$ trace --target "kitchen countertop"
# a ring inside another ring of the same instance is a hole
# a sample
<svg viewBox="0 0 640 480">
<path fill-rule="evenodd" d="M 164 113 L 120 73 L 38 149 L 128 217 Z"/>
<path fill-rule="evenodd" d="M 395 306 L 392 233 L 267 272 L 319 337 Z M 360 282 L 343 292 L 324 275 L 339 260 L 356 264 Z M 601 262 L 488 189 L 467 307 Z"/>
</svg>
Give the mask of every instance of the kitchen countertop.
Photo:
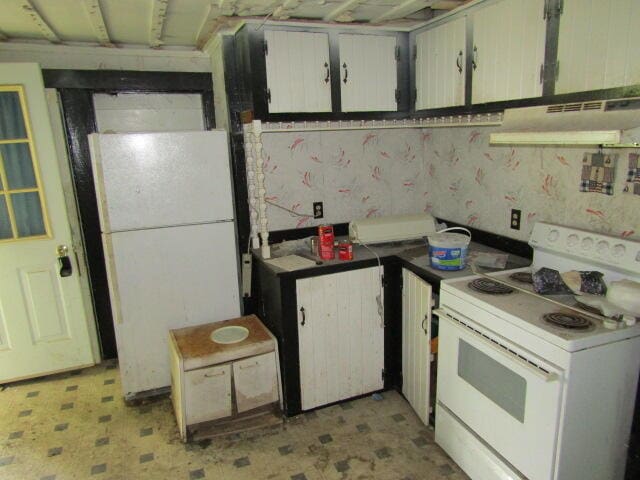
<svg viewBox="0 0 640 480">
<path fill-rule="evenodd" d="M 276 275 L 303 277 L 326 274 L 349 269 L 368 266 L 378 263 L 373 251 L 379 256 L 380 260 L 386 260 L 392 257 L 396 257 L 405 265 L 426 277 L 437 280 L 442 280 L 472 275 L 470 267 L 466 266 L 463 270 L 451 271 L 438 270 L 430 266 L 426 243 L 424 240 L 413 240 L 372 245 L 367 248 L 361 245 L 353 244 L 353 260 L 338 260 L 337 251 L 335 260 L 322 260 L 310 253 L 306 246 L 284 252 L 274 252 L 274 245 L 272 245 L 272 258 L 293 254 L 322 263 L 312 267 L 291 271 L 285 270 L 265 262 L 258 248 L 253 251 L 254 256 Z M 511 254 L 510 254 L 505 269 L 511 269 L 529 266 L 532 260 Z M 472 241 L 469 247 L 470 255 L 474 252 L 507 253 L 500 250 Z M 347 237 L 336 237 L 337 241 Z"/>
</svg>

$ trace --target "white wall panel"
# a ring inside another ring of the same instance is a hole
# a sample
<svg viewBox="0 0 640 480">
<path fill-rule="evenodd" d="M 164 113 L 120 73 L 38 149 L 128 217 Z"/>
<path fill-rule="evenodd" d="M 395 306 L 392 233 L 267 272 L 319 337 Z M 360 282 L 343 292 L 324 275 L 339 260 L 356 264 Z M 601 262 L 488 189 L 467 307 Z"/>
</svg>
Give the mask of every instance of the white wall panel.
<svg viewBox="0 0 640 480">
<path fill-rule="evenodd" d="M 408 270 L 403 269 L 402 316 L 402 366 L 403 378 L 402 393 L 412 406 L 424 424 L 429 424 L 430 373 L 431 304 L 431 285 L 424 281 Z"/>
<path fill-rule="evenodd" d="M 546 22 L 543 17 L 545 0 L 502 0 L 477 10 L 473 17 L 473 32 L 474 56 L 477 68 L 473 71 L 472 88 L 472 103 L 482 103 L 540 96 L 542 92 L 542 83 L 540 77 L 540 70 L 544 60 Z"/>
<path fill-rule="evenodd" d="M 637 53 L 637 29 L 640 24 L 640 3 L 636 0 L 565 0 L 563 13 L 560 19 L 560 29 L 558 49 L 559 74 L 555 93 L 563 93 L 611 88 L 640 83 L 640 59 Z"/>
<path fill-rule="evenodd" d="M 302 410 L 306 410 L 383 388 L 381 373 L 384 365 L 384 330 L 376 298 L 380 293 L 380 272 L 378 267 L 369 268 L 297 280 L 297 298 Z"/>
<path fill-rule="evenodd" d="M 340 65 L 341 110 L 345 112 L 360 111 L 397 111 L 397 104 L 395 94 L 397 83 L 397 66 L 395 56 L 396 36 L 368 35 L 342 34 L 339 37 Z"/>
<path fill-rule="evenodd" d="M 464 105 L 464 88 L 466 48 L 465 42 L 466 36 L 466 17 L 462 17 L 423 32 L 416 36 L 416 87 L 417 91 L 416 104 L 416 109 L 437 108 L 460 105 Z"/>
<path fill-rule="evenodd" d="M 96 120 L 99 133 L 151 132 L 170 131 L 198 131 L 205 130 L 202 103 L 202 98 L 200 94 L 166 94 L 148 93 L 144 94 L 130 93 L 113 94 L 93 94 L 93 100 Z"/>
<path fill-rule="evenodd" d="M 266 56 L 267 87 L 270 92 L 270 101 L 268 107 L 270 113 L 293 112 L 331 112 L 331 85 L 330 78 L 326 82 L 329 65 L 329 54 L 328 33 L 318 33 L 282 31 L 265 31 L 265 40 L 268 46 Z"/>
</svg>

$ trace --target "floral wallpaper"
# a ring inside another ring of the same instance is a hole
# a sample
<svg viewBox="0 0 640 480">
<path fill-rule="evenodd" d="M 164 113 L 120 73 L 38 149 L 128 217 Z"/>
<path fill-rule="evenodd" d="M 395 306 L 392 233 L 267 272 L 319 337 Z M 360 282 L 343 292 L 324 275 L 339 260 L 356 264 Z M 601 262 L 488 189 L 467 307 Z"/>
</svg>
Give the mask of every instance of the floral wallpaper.
<svg viewBox="0 0 640 480">
<path fill-rule="evenodd" d="M 617 155 L 613 195 L 579 191 L 583 153 L 598 150 L 583 147 L 527 146 L 489 146 L 489 135 L 495 127 L 452 128 L 290 132 L 264 134 L 267 201 L 298 213 L 296 215 L 270 204 L 267 211 L 270 230 L 298 228 L 327 223 L 347 222 L 355 218 L 427 211 L 437 216 L 516 239 L 527 240 L 535 221 L 548 221 L 621 236 L 640 239 L 640 196 L 622 192 L 626 181 L 629 153 L 639 150 L 618 149 L 606 151 Z M 522 211 L 521 230 L 509 229 L 509 217 L 512 207 Z M 316 221 L 311 217 L 313 201 L 324 201 L 324 218 Z M 640 128 L 629 132 L 625 141 L 640 141 Z"/>
<path fill-rule="evenodd" d="M 425 151 L 421 133 L 418 129 L 381 129 L 377 130 L 358 130 L 270 133 L 263 135 L 265 159 L 265 180 L 267 201 L 306 216 L 296 216 L 269 203 L 267 211 L 269 230 L 278 230 L 305 227 L 328 223 L 348 222 L 352 219 L 421 211 L 424 207 L 423 198 L 427 176 Z M 324 205 L 324 218 L 318 221 L 311 218 L 314 201 L 322 201 Z"/>
<path fill-rule="evenodd" d="M 425 200 L 425 207 L 437 216 L 520 240 L 528 240 L 535 221 L 546 221 L 620 236 L 640 239 L 640 196 L 623 192 L 627 175 L 629 153 L 638 150 L 624 149 L 610 149 L 605 152 L 619 155 L 615 166 L 613 195 L 579 191 L 584 152 L 596 153 L 597 149 L 581 147 L 533 146 L 489 146 L 489 135 L 494 127 L 479 128 L 425 129 L 425 153 L 428 175 Z M 522 211 L 521 230 L 512 230 L 509 225 L 509 217 L 512 207 Z M 629 132 L 625 141 L 640 141 L 640 128 Z"/>
</svg>

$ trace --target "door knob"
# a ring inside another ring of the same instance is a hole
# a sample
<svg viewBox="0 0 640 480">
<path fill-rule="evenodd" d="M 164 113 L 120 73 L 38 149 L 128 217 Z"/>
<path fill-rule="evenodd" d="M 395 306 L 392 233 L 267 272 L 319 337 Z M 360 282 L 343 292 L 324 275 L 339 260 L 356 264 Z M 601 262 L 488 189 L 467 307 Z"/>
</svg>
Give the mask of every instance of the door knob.
<svg viewBox="0 0 640 480">
<path fill-rule="evenodd" d="M 58 259 L 59 263 L 59 269 L 60 267 L 59 273 L 61 277 L 66 277 L 71 276 L 73 272 L 72 265 L 70 259 L 68 255 L 68 247 L 65 245 L 59 245 L 57 248 Z"/>
</svg>

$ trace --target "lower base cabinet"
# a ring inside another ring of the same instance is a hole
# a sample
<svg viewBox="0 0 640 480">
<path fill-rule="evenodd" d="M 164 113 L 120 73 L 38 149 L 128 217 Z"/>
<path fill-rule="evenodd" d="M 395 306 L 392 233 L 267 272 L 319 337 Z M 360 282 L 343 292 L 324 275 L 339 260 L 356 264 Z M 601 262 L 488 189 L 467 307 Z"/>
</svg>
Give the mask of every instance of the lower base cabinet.
<svg viewBox="0 0 640 480">
<path fill-rule="evenodd" d="M 300 382 L 302 410 L 306 410 L 370 392 L 383 389 L 384 347 L 384 323 L 382 278 L 383 268 L 373 267 L 296 280 L 300 369 Z"/>
<path fill-rule="evenodd" d="M 431 330 L 432 286 L 407 269 L 403 269 L 402 310 L 402 367 L 403 377 L 402 392 L 424 424 L 428 424 L 431 411 L 430 400 Z"/>
</svg>

